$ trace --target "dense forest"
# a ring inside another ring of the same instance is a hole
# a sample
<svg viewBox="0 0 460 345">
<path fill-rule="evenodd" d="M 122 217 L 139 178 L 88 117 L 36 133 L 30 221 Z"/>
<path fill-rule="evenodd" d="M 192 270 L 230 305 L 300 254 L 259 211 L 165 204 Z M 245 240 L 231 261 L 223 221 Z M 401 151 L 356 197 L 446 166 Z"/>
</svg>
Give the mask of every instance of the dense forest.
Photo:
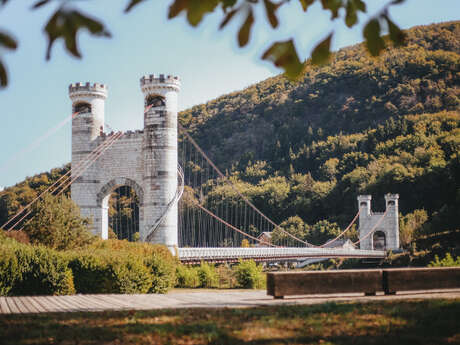
<svg viewBox="0 0 460 345">
<path fill-rule="evenodd" d="M 362 44 L 342 49 L 335 53 L 330 64 L 320 67 L 306 66 L 303 78 L 297 82 L 291 82 L 280 75 L 255 84 L 242 91 L 232 93 L 180 113 L 180 122 L 220 168 L 227 173 L 253 203 L 269 216 L 306 239 L 311 239 L 313 230 L 325 226 L 335 231 L 348 223 L 357 211 L 356 195 L 373 194 L 373 210 L 383 210 L 383 194 L 400 193 L 401 240 L 405 248 L 410 248 L 415 242 L 444 233 L 456 234 L 451 245 L 458 248 L 460 197 L 460 94 L 459 87 L 460 21 L 412 28 L 406 31 L 406 45 L 401 48 L 389 48 L 378 58 L 369 57 Z M 30 178 L 0 193 L 0 219 L 2 223 L 22 205 L 33 199 L 37 191 L 43 190 L 67 170 L 67 166 Z M 213 193 L 225 195 L 230 192 L 223 187 Z"/>
</svg>

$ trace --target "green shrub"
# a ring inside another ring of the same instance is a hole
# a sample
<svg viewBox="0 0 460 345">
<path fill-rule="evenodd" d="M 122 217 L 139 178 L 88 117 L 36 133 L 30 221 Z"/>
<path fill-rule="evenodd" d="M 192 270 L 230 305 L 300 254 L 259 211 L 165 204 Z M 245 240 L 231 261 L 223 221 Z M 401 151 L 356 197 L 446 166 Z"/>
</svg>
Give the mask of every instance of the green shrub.
<svg viewBox="0 0 460 345">
<path fill-rule="evenodd" d="M 144 264 L 141 258 L 137 256 L 123 254 L 125 255 L 116 255 L 113 259 L 108 262 L 108 266 L 111 278 L 111 293 L 133 294 L 134 293 L 147 293 L 152 285 L 152 276 L 148 268 Z"/>
<path fill-rule="evenodd" d="M 200 265 L 197 270 L 200 284 L 199 287 L 208 288 L 218 287 L 218 283 L 219 279 L 216 271 L 214 266 L 210 264 L 203 262 Z"/>
<path fill-rule="evenodd" d="M 23 230 L 28 236 L 32 244 L 40 244 L 58 250 L 65 250 L 85 247 L 94 241 L 96 237 L 90 233 L 88 229 L 89 219 L 81 217 L 79 208 L 71 199 L 63 195 L 58 197 L 50 195 L 46 195 L 42 199 L 31 207 L 33 217 L 30 222 L 27 222 Z"/>
<path fill-rule="evenodd" d="M 60 253 L 43 246 L 35 247 L 18 244 L 13 248 L 13 255 L 15 255 L 20 268 L 14 276 L 14 282 L 9 294 L 16 295 L 62 295 L 75 293 L 72 272 L 68 267 L 66 258 Z"/>
<path fill-rule="evenodd" d="M 20 280 L 22 276 L 18 262 L 17 258 L 14 251 L 9 248 L 5 245 L 0 245 L 0 296 L 4 296 L 8 295 L 16 281 Z"/>
<path fill-rule="evenodd" d="M 438 256 L 439 255 L 435 255 L 435 260 L 430 262 L 427 267 L 453 267 L 460 266 L 460 256 L 458 256 L 456 260 L 452 257 L 450 253 L 447 253 L 444 258 L 440 260 Z"/>
<path fill-rule="evenodd" d="M 78 293 L 109 293 L 111 288 L 111 277 L 105 257 L 100 254 L 102 253 L 83 251 L 81 252 L 74 252 L 69 255 L 69 266 L 71 269 L 74 276 L 74 280 L 75 288 Z"/>
<path fill-rule="evenodd" d="M 265 278 L 262 272 L 263 269 L 261 265 L 257 265 L 255 261 L 251 260 L 243 261 L 241 259 L 235 269 L 235 273 L 236 277 L 239 287 L 244 288 L 251 288 L 255 289 L 264 287 L 265 283 Z"/>
<path fill-rule="evenodd" d="M 216 269 L 219 279 L 219 288 L 236 288 L 238 284 L 237 283 L 235 276 L 235 272 L 234 271 L 229 265 L 225 264 L 226 265 L 220 265 L 216 267 Z"/>
<path fill-rule="evenodd" d="M 148 291 L 155 293 L 166 293 L 170 288 L 174 287 L 176 267 L 178 264 L 178 260 L 174 257 L 166 246 L 157 244 L 130 242 L 123 240 L 107 240 L 105 241 L 97 241 L 90 247 L 96 249 L 103 249 L 110 252 L 129 253 L 142 259 L 143 262 L 149 271 L 152 277 L 151 286 Z"/>
<path fill-rule="evenodd" d="M 200 284 L 200 279 L 198 274 L 198 270 L 197 268 L 185 265 L 178 265 L 176 268 L 176 287 L 183 288 L 195 288 L 199 286 Z"/>
<path fill-rule="evenodd" d="M 138 256 L 124 252 L 114 253 L 107 250 L 92 251 L 83 251 L 75 252 L 70 254 L 69 265 L 74 275 L 75 286 L 78 293 L 146 293 L 152 287 L 152 276 L 149 270 L 143 263 L 142 259 Z"/>
</svg>

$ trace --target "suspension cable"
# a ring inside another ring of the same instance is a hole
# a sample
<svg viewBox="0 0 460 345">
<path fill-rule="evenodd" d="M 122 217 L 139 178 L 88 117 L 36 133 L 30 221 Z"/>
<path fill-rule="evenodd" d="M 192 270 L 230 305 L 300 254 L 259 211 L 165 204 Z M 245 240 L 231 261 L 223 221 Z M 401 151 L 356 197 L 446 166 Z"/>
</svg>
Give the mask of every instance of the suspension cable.
<svg viewBox="0 0 460 345">
<path fill-rule="evenodd" d="M 266 242 L 248 234 L 232 225 L 216 215 L 215 214 L 204 207 L 197 202 L 195 202 L 195 205 L 205 212 L 219 221 L 231 229 L 238 232 L 247 237 L 264 244 L 274 247 L 279 247 L 279 246 Z"/>
<path fill-rule="evenodd" d="M 271 224 L 282 232 L 286 234 L 290 237 L 308 246 L 315 247 L 319 247 L 306 241 L 304 241 L 293 235 L 285 230 L 277 224 L 275 223 L 263 213 L 251 202 L 237 189 L 234 185 L 218 168 L 210 159 L 202 149 L 198 145 L 194 140 L 178 122 L 179 129 L 183 132 L 193 145 L 203 156 L 210 165 L 214 168 L 221 178 L 225 180 L 237 194 L 261 216 L 267 220 Z"/>
<path fill-rule="evenodd" d="M 116 141 L 124 134 L 119 132 L 97 147 L 90 153 L 87 159 L 81 162 L 73 169 L 71 169 L 64 175 L 44 191 L 31 202 L 23 208 L 13 217 L 2 226 L 3 228 L 16 218 L 23 212 L 30 207 L 39 199 L 53 187 L 57 186 L 50 192 L 53 193 L 61 187 L 71 179 L 71 181 L 64 187 L 61 190 L 56 196 L 58 196 L 85 171 L 91 165 Z M 13 225 L 8 231 L 10 231 L 24 219 L 28 215 L 32 212 L 30 211 Z M 78 170 L 82 168 L 72 180 L 68 175 L 73 171 Z M 65 179 L 60 184 L 56 186 L 61 179 Z M 92 157 L 88 160 L 91 155 Z"/>
<path fill-rule="evenodd" d="M 75 111 L 72 115 L 68 116 L 63 120 L 55 126 L 51 128 L 45 133 L 34 141 L 29 145 L 22 150 L 17 153 L 9 159 L 2 165 L 0 167 L 0 171 L 2 171 L 5 167 L 9 166 L 12 162 L 16 160 L 20 157 L 36 148 L 37 146 L 50 136 L 55 133 L 61 128 L 69 121 L 74 118 L 80 113 Z"/>
<path fill-rule="evenodd" d="M 319 246 L 320 247 L 322 248 L 335 242 L 336 241 L 348 231 L 355 222 L 358 217 L 360 213 L 360 211 L 359 210 L 351 222 L 344 231 L 343 231 L 335 238 Z"/>
<path fill-rule="evenodd" d="M 372 227 L 370 232 L 363 237 L 361 238 L 357 241 L 352 244 L 356 245 L 362 241 L 363 240 L 370 236 L 373 232 L 375 232 L 377 227 L 383 220 L 387 213 L 387 209 L 383 214 L 382 216 L 373 227 Z"/>
<path fill-rule="evenodd" d="M 43 195 L 49 191 L 55 186 L 63 179 L 67 180 L 67 177 L 73 170 L 78 169 L 83 165 L 86 164 L 84 160 L 80 162 L 73 168 L 69 169 L 69 171 L 62 176 L 56 181 L 46 189 L 37 196 L 37 197 L 24 207 L 14 216 L 1 226 L 1 228 L 4 228 L 16 218 L 23 212 L 26 210 L 34 203 Z M 104 145 L 106 144 L 104 143 L 97 147 L 89 154 L 87 158 L 91 156 Z M 51 190 L 52 194 L 59 186 L 52 191 Z M 64 180 L 60 185 L 65 182 Z"/>
</svg>

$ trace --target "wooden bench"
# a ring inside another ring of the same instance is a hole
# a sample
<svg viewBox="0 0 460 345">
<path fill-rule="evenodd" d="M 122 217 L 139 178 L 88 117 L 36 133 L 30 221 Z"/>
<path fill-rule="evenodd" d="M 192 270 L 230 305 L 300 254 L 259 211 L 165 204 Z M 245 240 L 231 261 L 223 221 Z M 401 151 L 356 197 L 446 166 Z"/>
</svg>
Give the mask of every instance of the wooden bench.
<svg viewBox="0 0 460 345">
<path fill-rule="evenodd" d="M 383 269 L 383 286 L 386 294 L 393 294 L 399 291 L 430 290 L 445 289 L 451 289 L 460 288 L 460 267 L 434 267 L 432 268 L 410 268 L 388 269 Z"/>
<path fill-rule="evenodd" d="M 375 294 L 376 292 L 383 291 L 382 278 L 382 270 L 347 270 L 325 271 L 287 272 L 267 273 L 267 294 L 279 298 L 286 296 L 310 294 L 347 293 L 363 292 L 367 294 Z"/>
<path fill-rule="evenodd" d="M 286 296 L 318 294 L 343 293 L 363 293 L 367 295 L 374 295 L 378 292 L 385 292 L 385 294 L 393 294 L 399 291 L 450 289 L 460 288 L 460 267 L 452 267 L 448 268 L 411 268 L 389 269 L 355 270 L 317 271 L 267 273 L 267 295 L 274 296 L 274 298 L 282 298 Z"/>
</svg>

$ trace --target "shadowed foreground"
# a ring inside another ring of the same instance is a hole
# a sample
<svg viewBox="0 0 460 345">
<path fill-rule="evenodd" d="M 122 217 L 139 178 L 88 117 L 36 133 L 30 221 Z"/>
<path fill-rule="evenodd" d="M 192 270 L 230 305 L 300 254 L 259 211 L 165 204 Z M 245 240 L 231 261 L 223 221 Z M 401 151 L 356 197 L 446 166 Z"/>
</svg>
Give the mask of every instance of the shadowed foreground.
<svg viewBox="0 0 460 345">
<path fill-rule="evenodd" d="M 0 344 L 9 344 L 252 344 L 263 345 L 286 344 L 438 344 L 460 344 L 460 330 L 458 319 L 460 312 L 460 299 L 444 300 L 434 300 L 390 301 L 384 302 L 376 301 L 365 303 L 329 303 L 313 305 L 284 305 L 243 309 L 190 309 L 78 313 L 54 313 L 30 315 L 0 315 Z"/>
</svg>

